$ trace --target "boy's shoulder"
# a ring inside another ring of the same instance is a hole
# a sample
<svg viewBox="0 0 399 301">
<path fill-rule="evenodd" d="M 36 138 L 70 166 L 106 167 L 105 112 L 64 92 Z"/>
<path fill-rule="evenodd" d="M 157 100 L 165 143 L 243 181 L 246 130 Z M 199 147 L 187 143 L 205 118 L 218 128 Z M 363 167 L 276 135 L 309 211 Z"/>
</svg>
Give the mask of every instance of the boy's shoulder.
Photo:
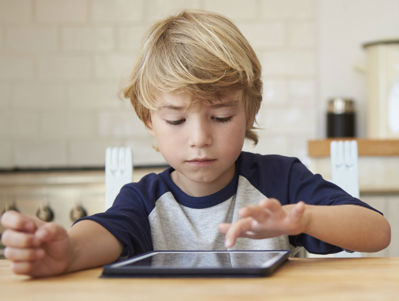
<svg viewBox="0 0 399 301">
<path fill-rule="evenodd" d="M 310 174 L 307 168 L 302 164 L 298 158 L 272 154 L 265 155 L 247 152 L 242 152 L 238 161 L 237 164 L 238 173 L 246 179 L 250 183 L 265 195 L 269 197 L 277 197 L 280 201 L 285 200 L 288 187 L 291 187 L 294 182 Z"/>
<path fill-rule="evenodd" d="M 263 170 L 267 169 L 268 170 L 272 170 L 276 168 L 281 169 L 287 169 L 291 168 L 295 164 L 300 163 L 299 159 L 295 157 L 291 157 L 275 154 L 261 154 L 249 152 L 245 152 L 243 151 L 240 156 L 238 162 L 240 169 L 246 170 L 247 169 L 261 168 Z"/>
<path fill-rule="evenodd" d="M 133 197 L 136 199 L 138 198 L 144 200 L 156 200 L 162 195 L 169 190 L 169 188 L 165 181 L 165 179 L 170 172 L 170 168 L 166 168 L 165 170 L 159 173 L 150 173 L 144 176 L 138 181 L 129 183 L 123 186 L 118 196 L 118 197 L 123 198 L 129 199 Z"/>
</svg>

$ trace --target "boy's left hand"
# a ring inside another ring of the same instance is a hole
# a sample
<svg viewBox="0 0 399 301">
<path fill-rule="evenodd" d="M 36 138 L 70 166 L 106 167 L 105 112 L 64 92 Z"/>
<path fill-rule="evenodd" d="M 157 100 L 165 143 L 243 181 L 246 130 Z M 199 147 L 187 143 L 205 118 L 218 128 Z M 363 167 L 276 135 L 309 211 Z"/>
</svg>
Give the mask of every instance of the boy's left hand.
<svg viewBox="0 0 399 301">
<path fill-rule="evenodd" d="M 258 205 L 253 205 L 242 208 L 239 212 L 240 219 L 231 224 L 223 223 L 219 225 L 219 231 L 225 234 L 225 244 L 226 248 L 231 248 L 235 243 L 238 237 L 243 237 L 255 239 L 260 239 L 273 237 L 281 235 L 294 235 L 305 232 L 306 227 L 305 208 L 305 203 L 301 201 L 296 204 L 282 206 L 277 199 L 266 199 L 261 201 Z"/>
</svg>

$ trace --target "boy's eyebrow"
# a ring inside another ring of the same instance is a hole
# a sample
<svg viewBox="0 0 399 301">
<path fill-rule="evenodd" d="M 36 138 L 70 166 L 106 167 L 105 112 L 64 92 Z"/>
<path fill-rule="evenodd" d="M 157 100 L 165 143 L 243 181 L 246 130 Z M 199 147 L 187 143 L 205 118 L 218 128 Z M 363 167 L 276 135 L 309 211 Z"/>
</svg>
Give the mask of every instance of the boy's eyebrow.
<svg viewBox="0 0 399 301">
<path fill-rule="evenodd" d="M 232 107 L 237 106 L 237 105 L 239 101 L 238 99 L 234 99 L 232 100 L 231 100 L 223 102 L 218 102 L 211 104 L 212 109 L 213 108 L 226 107 Z"/>
<path fill-rule="evenodd" d="M 182 110 L 186 107 L 184 106 L 178 106 L 170 104 L 164 104 L 166 105 L 161 105 L 158 109 L 160 110 L 165 109 L 178 110 Z"/>
<path fill-rule="evenodd" d="M 230 107 L 238 106 L 237 105 L 239 101 L 240 100 L 235 99 L 234 100 L 230 100 L 225 102 L 219 102 L 213 103 L 209 106 L 213 108 Z M 181 106 L 170 104 L 164 104 L 159 107 L 159 110 L 167 109 L 174 110 L 184 110 L 188 108 L 185 106 Z"/>
</svg>

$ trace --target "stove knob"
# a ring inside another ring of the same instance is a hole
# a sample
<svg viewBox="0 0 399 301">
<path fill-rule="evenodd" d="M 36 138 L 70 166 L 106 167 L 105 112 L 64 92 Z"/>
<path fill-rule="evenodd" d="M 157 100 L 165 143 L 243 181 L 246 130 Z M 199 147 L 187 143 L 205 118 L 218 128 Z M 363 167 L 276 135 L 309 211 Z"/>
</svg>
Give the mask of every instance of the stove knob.
<svg viewBox="0 0 399 301">
<path fill-rule="evenodd" d="M 88 215 L 86 210 L 83 206 L 79 205 L 75 205 L 74 208 L 71 209 L 70 214 L 70 218 L 72 222 L 76 222 L 75 221 Z"/>
<path fill-rule="evenodd" d="M 50 222 L 54 220 L 54 212 L 49 205 L 45 205 L 47 206 L 40 206 L 38 210 L 36 212 L 36 216 L 43 221 L 48 222 Z"/>
<path fill-rule="evenodd" d="M 16 203 L 12 203 L 11 205 L 5 206 L 5 207 L 2 213 L 3 214 L 7 211 L 11 211 L 11 210 L 13 211 L 20 212 L 19 208 L 16 205 Z"/>
</svg>

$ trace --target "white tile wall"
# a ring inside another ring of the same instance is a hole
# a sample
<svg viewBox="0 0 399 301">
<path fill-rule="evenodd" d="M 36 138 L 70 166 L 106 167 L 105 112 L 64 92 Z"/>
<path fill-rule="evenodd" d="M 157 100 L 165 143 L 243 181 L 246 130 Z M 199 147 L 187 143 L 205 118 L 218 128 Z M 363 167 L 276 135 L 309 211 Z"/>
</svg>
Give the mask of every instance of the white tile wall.
<svg viewBox="0 0 399 301">
<path fill-rule="evenodd" d="M 34 6 L 35 19 L 39 23 L 52 23 L 56 24 L 71 23 L 82 23 L 86 22 L 89 14 L 88 9 L 88 2 L 84 0 L 37 0 L 33 2 Z"/>
<path fill-rule="evenodd" d="M 61 29 L 61 49 L 67 51 L 87 52 L 92 51 L 100 52 L 105 51 L 112 51 L 114 47 L 114 37 L 113 28 L 108 26 L 100 26 L 96 27 L 68 27 Z"/>
<path fill-rule="evenodd" d="M 12 24 L 27 23 L 31 22 L 33 18 L 32 9 L 33 5 L 32 0 L 2 0 L 0 3 L 0 22 L 3 24 Z"/>
<path fill-rule="evenodd" d="M 0 0 L 0 139 L 0 168 L 23 167 L 49 167 L 100 166 L 104 164 L 104 150 L 109 145 L 131 145 L 134 149 L 134 160 L 136 164 L 158 163 L 163 162 L 161 155 L 152 149 L 154 142 L 134 113 L 128 101 L 120 99 L 118 95 L 132 69 L 143 34 L 155 20 L 185 8 L 196 8 L 216 11 L 229 17 L 247 37 L 257 53 L 263 65 L 264 79 L 264 103 L 258 116 L 261 138 L 258 146 L 253 148 L 249 142 L 245 147 L 258 152 L 306 156 L 306 141 L 315 136 L 316 70 L 316 27 L 316 0 L 169 0 Z"/>
</svg>

